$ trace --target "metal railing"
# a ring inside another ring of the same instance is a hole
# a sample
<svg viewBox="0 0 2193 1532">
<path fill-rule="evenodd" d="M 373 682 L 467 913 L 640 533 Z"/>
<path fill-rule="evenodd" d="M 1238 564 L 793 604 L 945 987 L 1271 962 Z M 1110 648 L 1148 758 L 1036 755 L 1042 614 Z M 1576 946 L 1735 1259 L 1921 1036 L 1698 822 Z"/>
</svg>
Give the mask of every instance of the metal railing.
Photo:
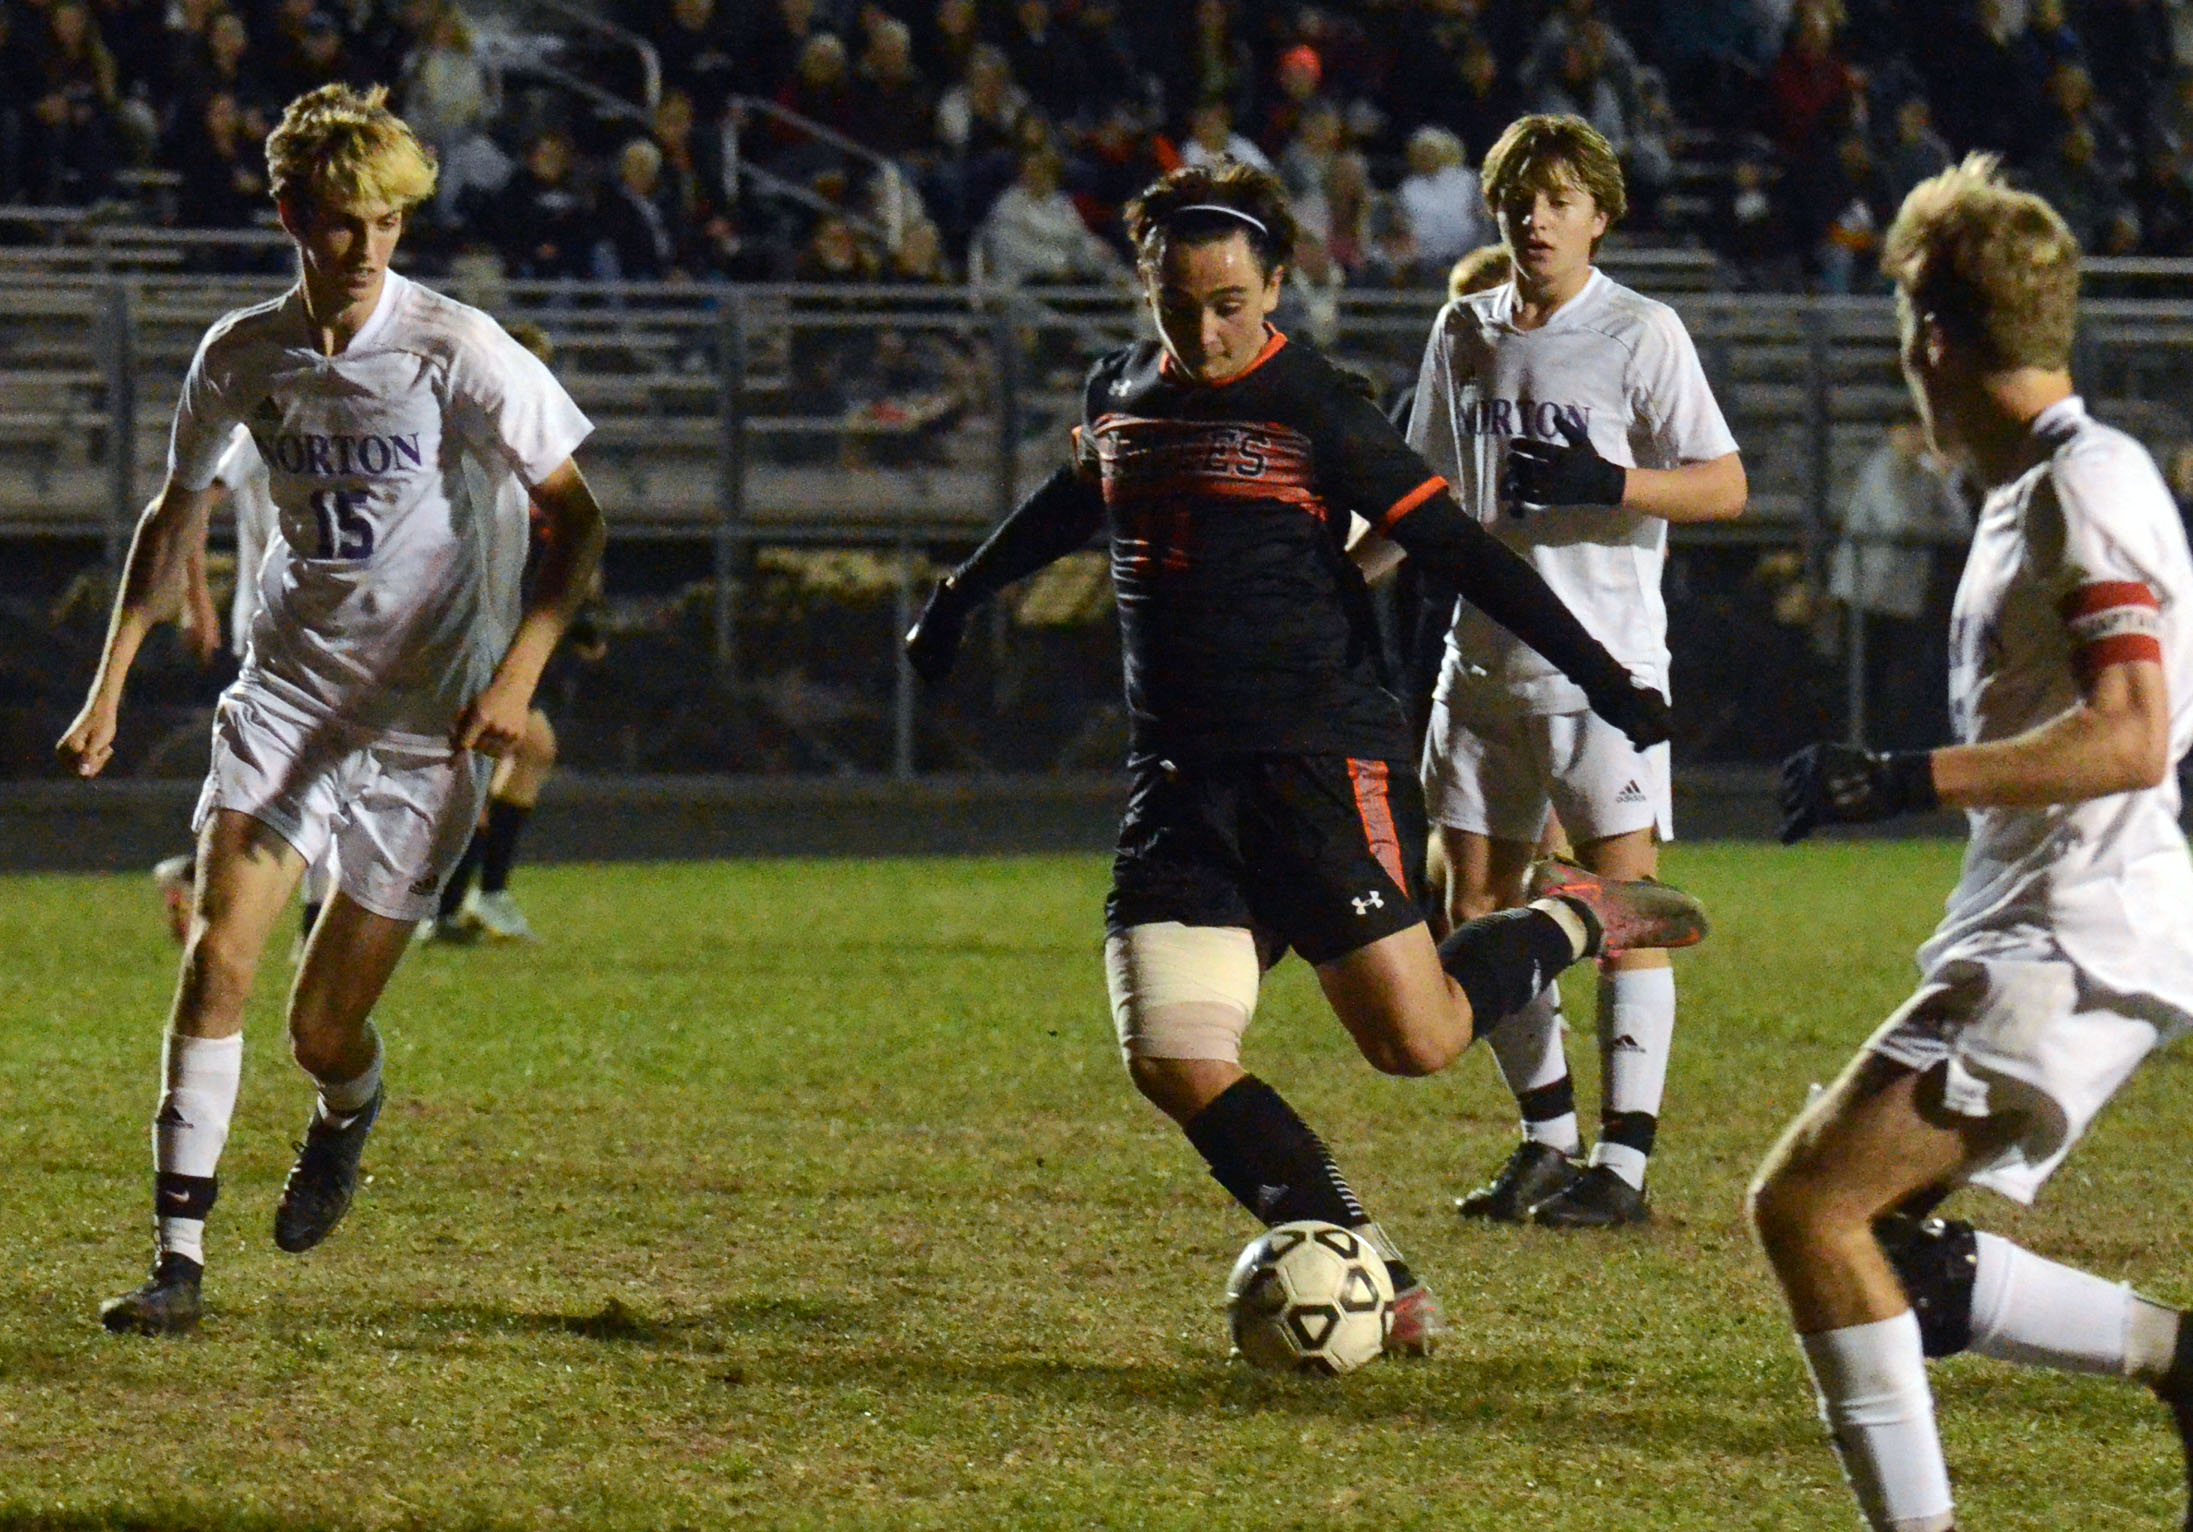
<svg viewBox="0 0 2193 1532">
<path fill-rule="evenodd" d="M 751 608 L 768 550 L 866 549 L 887 569 L 868 645 L 904 628 L 933 559 L 957 555 L 1059 461 L 1079 409 L 1079 378 L 1089 357 L 1145 330 L 1144 316 L 1126 290 L 799 286 L 593 285 L 443 281 L 454 294 L 543 325 L 558 346 L 557 370 L 598 427 L 583 456 L 621 542 L 665 561 L 697 555 L 708 587 L 698 660 L 726 688 L 762 686 L 775 666 Z M 1867 730 L 1865 619 L 1820 619 L 1799 635 L 1758 582 L 1779 578 L 1819 591 L 1847 490 L 1865 457 L 1908 408 L 1896 368 L 1894 317 L 1886 301 L 1671 291 L 1745 454 L 1753 506 L 1737 523 L 1675 529 L 1670 606 L 1676 615 L 1678 682 L 1697 698 L 1728 665 L 1731 685 L 1758 683 L 1769 707 L 1791 690 L 1750 674 L 1769 661 L 1747 651 L 1777 622 L 1782 663 L 1811 670 L 1813 723 L 1842 733 Z M 280 290 L 282 277 L 226 278 L 0 263 L 0 536 L 96 538 L 113 569 L 145 495 L 161 477 L 174 392 L 201 333 L 221 312 Z M 2134 431 L 2160 454 L 2193 437 L 2193 303 L 2111 300 L 2088 304 L 2076 370 L 2097 413 Z M 1413 379 L 1436 293 L 1341 293 L 1335 311 L 1301 331 L 1390 389 Z M 907 774 L 935 758 L 981 765 L 978 745 L 938 739 L 918 717 L 909 677 L 878 652 L 886 770 Z M 1732 713 L 1691 747 L 1715 760 L 1764 749 L 1754 723 Z M 1000 705 L 1026 677 L 1001 661 L 989 684 Z"/>
</svg>

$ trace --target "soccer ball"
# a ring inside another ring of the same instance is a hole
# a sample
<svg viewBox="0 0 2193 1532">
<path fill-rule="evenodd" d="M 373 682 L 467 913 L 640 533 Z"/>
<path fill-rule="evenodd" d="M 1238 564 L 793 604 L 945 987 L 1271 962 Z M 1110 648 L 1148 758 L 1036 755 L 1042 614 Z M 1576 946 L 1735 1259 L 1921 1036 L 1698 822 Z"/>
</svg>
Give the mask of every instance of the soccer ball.
<svg viewBox="0 0 2193 1532">
<path fill-rule="evenodd" d="M 1379 1357 L 1390 1329 L 1394 1289 L 1383 1258 L 1359 1235 L 1332 1223 L 1306 1219 L 1275 1226 L 1251 1241 L 1238 1258 L 1227 1283 L 1227 1307 L 1233 1344 L 1244 1359 L 1261 1370 L 1338 1376 Z"/>
</svg>

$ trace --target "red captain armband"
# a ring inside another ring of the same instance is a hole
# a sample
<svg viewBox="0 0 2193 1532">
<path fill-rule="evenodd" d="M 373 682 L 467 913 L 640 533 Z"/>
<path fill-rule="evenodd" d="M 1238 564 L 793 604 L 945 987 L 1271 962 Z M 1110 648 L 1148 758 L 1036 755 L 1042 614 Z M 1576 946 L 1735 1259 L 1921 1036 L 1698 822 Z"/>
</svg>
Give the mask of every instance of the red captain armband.
<svg viewBox="0 0 2193 1532">
<path fill-rule="evenodd" d="M 2058 607 L 2074 645 L 2074 664 L 2082 683 L 2089 683 L 2110 665 L 2140 661 L 2163 662 L 2161 605 L 2149 585 L 2138 581 L 2105 581 L 2080 586 L 2061 599 Z"/>
<path fill-rule="evenodd" d="M 1448 481 L 1442 477 L 1433 476 L 1398 500 L 1375 520 L 1378 533 L 1387 534 L 1405 516 L 1435 495 L 1449 488 Z"/>
</svg>

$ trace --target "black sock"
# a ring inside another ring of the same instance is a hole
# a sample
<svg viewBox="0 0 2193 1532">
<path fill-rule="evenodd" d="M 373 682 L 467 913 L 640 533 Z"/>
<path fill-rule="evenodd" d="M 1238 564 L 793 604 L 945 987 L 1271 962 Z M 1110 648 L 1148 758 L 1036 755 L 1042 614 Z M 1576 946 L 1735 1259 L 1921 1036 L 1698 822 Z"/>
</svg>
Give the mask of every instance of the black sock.
<svg viewBox="0 0 2193 1532">
<path fill-rule="evenodd" d="M 1601 1142 L 1629 1147 L 1647 1158 L 1652 1153 L 1656 1137 L 1657 1117 L 1654 1113 L 1633 1111 L 1629 1112 L 1603 1112 L 1601 1119 Z"/>
<path fill-rule="evenodd" d="M 506 889 L 519 838 L 532 811 L 530 805 L 520 805 L 500 800 L 490 800 L 485 825 L 476 840 L 481 845 L 480 886 L 483 894 L 499 893 Z"/>
<path fill-rule="evenodd" d="M 316 902 L 303 903 L 301 915 L 302 935 L 308 941 L 323 909 L 323 904 Z"/>
<path fill-rule="evenodd" d="M 1565 1073 L 1560 1079 L 1525 1092 L 1517 1097 L 1521 1119 L 1527 1130 L 1530 1125 L 1552 1121 L 1573 1115 L 1576 1111 L 1573 1078 Z"/>
<path fill-rule="evenodd" d="M 462 904 L 481 862 L 484 836 L 483 832 L 476 830 L 469 842 L 466 851 L 441 892 L 437 918 L 444 921 L 453 918 Z"/>
<path fill-rule="evenodd" d="M 1352 1229 L 1369 1220 L 1319 1137 L 1302 1121 L 1272 1087 L 1253 1076 L 1244 1076 L 1210 1103 L 1184 1127 L 1187 1138 L 1205 1160 L 1215 1180 L 1267 1226 L 1312 1218 Z"/>
<path fill-rule="evenodd" d="M 1519 1011 L 1579 957 L 1569 933 L 1550 914 L 1528 907 L 1502 911 L 1464 923 L 1439 944 L 1440 963 L 1464 990 L 1473 1012 L 1473 1035 L 1482 1036 L 1502 1019 Z M 1570 907 L 1582 910 L 1592 946 L 1597 946 L 1596 919 L 1573 900 Z"/>
</svg>

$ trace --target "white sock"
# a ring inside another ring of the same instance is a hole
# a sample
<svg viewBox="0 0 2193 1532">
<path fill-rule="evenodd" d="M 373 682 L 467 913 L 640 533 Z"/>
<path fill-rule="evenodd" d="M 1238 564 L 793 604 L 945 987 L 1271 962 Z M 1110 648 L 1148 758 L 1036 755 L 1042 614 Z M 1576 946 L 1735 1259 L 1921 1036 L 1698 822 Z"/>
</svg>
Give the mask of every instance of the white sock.
<svg viewBox="0 0 2193 1532">
<path fill-rule="evenodd" d="M 1506 1085 L 1519 1102 L 1529 1093 L 1567 1079 L 1569 1072 L 1564 1045 L 1565 1025 L 1558 986 L 1549 986 L 1521 1010 L 1504 1019 L 1486 1037 Z M 1546 1119 L 1521 1121 L 1523 1137 L 1528 1141 L 1546 1143 L 1573 1155 L 1581 1150 L 1579 1123 L 1573 1108 L 1567 1113 Z"/>
<path fill-rule="evenodd" d="M 2177 1313 L 2122 1286 L 2045 1259 L 1993 1234 L 1977 1233 L 1978 1252 L 1971 1317 L 1973 1353 L 2020 1364 L 2158 1382 L 2169 1369 L 2177 1341 Z"/>
<path fill-rule="evenodd" d="M 1527 907 L 1553 919 L 1570 941 L 1574 959 L 1579 961 L 1592 954 L 1593 942 L 1584 918 L 1570 902 L 1557 896 L 1531 901 Z"/>
<path fill-rule="evenodd" d="M 377 1030 L 368 1022 L 367 1031 L 373 1046 L 372 1059 L 366 1070 L 352 1079 L 340 1081 L 319 1080 L 318 1114 L 321 1120 L 333 1122 L 348 1118 L 366 1106 L 380 1086 L 384 1054 Z"/>
<path fill-rule="evenodd" d="M 240 1034 L 218 1040 L 170 1034 L 163 1050 L 163 1090 L 153 1126 L 157 1242 L 161 1253 L 174 1252 L 202 1265 L 204 1222 L 215 1195 L 214 1183 L 239 1092 L 243 1038 Z"/>
<path fill-rule="evenodd" d="M 1675 987 L 1672 967 L 1603 970 L 1599 977 L 1596 1018 L 1603 1063 L 1602 1097 L 1605 1114 L 1641 1113 L 1656 1119 L 1662 1104 L 1675 1019 Z M 1594 1148 L 1590 1163 L 1612 1169 L 1635 1188 L 1644 1186 L 1650 1150 L 1629 1144 L 1607 1142 L 1604 1138 Z"/>
<path fill-rule="evenodd" d="M 1953 1524 L 1953 1504 L 1933 1413 L 1917 1316 L 1908 1310 L 1890 1319 L 1798 1337 L 1819 1394 L 1821 1415 L 1830 1430 L 1849 1483 L 1868 1524 L 1878 1532 L 1946 1532 Z"/>
</svg>

